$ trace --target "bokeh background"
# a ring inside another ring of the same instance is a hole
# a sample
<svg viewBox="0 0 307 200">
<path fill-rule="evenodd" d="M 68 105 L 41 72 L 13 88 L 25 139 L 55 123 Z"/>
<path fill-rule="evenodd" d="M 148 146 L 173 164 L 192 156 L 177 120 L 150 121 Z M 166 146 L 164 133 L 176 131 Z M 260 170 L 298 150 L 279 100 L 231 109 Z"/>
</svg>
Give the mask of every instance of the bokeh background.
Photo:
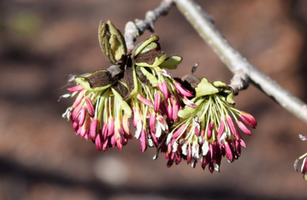
<svg viewBox="0 0 307 200">
<path fill-rule="evenodd" d="M 0 200 L 99 200 L 103 199 L 114 200 L 129 199 L 133 200 L 146 199 L 160 200 L 173 199 L 292 199 L 307 199 L 307 183 L 303 180 L 302 175 L 294 171 L 293 163 L 296 158 L 307 151 L 307 144 L 298 139 L 298 134 L 307 134 L 307 125 L 286 111 L 252 85 L 236 97 L 237 108 L 251 113 L 258 119 L 258 127 L 253 132 L 253 136 L 243 136 L 247 144 L 240 159 L 230 165 L 224 158 L 221 167 L 221 173 L 210 174 L 208 170 L 203 171 L 198 165 L 195 169 L 183 162 L 168 169 L 162 153 L 156 162 L 152 160 L 155 150 L 151 149 L 141 154 L 138 141 L 131 141 L 123 150 L 109 149 L 107 153 L 97 151 L 93 144 L 74 135 L 71 124 L 60 116 L 72 103 L 72 99 L 57 102 L 58 97 L 66 92 L 66 83 L 69 74 L 83 74 L 101 68 L 107 68 L 109 64 L 101 52 L 97 39 L 97 28 L 100 20 L 110 20 L 122 31 L 126 22 L 138 18 L 144 18 L 145 12 L 159 6 L 159 1 L 149 0 L 144 1 L 132 0 L 55 0 L 51 1 L 29 0 L 0 1 Z M 307 0 L 269 0 L 232 0 L 199 0 L 198 3 L 214 18 L 216 25 L 234 47 L 254 65 L 307 103 L 307 34 Z M 176 71 L 171 71 L 172 75 L 180 77 L 190 72 L 195 62 L 200 62 L 197 75 L 201 77 L 206 76 L 210 81 L 219 80 L 229 82 L 232 75 L 213 52 L 201 39 L 174 6 L 168 16 L 159 18 L 155 25 L 155 33 L 159 35 L 162 47 L 167 53 L 181 55 L 185 59 Z M 152 33 L 146 32 L 137 42 L 147 38 Z"/>
</svg>

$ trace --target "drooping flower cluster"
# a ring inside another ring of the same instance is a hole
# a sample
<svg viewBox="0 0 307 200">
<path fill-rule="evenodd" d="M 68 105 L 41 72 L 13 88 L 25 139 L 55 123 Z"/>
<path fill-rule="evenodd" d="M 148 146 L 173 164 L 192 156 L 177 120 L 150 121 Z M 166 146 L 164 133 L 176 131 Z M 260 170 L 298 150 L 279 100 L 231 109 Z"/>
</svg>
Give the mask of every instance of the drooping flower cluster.
<svg viewBox="0 0 307 200">
<path fill-rule="evenodd" d="M 294 168 L 298 173 L 298 170 L 297 165 L 300 160 L 304 160 L 302 161 L 301 170 L 302 175 L 303 173 L 303 177 L 307 182 L 307 153 L 304 154 L 295 160 L 294 164 Z M 302 141 L 306 141 L 307 140 L 307 136 L 299 135 L 299 137 Z"/>
<path fill-rule="evenodd" d="M 222 81 L 210 83 L 205 78 L 194 83 L 188 80 L 174 78 L 166 72 L 165 68 L 174 69 L 181 62 L 182 58 L 178 56 L 172 56 L 167 58 L 165 53 L 161 49 L 158 36 L 153 36 L 136 46 L 131 53 L 127 54 L 124 38 L 109 20 L 107 23 L 101 23 L 99 27 L 99 40 L 101 48 L 107 58 L 113 65 L 107 69 L 103 69 L 72 79 L 77 84 L 69 89 L 70 93 L 62 95 L 59 99 L 77 96 L 72 106 L 67 109 L 63 116 L 72 122 L 75 133 L 83 138 L 93 141 L 97 149 L 105 151 L 110 147 L 116 147 L 121 150 L 128 140 L 134 138 L 139 139 L 142 153 L 149 147 L 155 147 L 165 153 L 168 160 L 167 165 L 171 166 L 174 162 L 178 164 L 182 159 L 186 159 L 193 168 L 198 161 L 204 169 L 208 164 L 210 173 L 219 170 L 222 157 L 226 156 L 231 163 L 241 155 L 241 148 L 246 146 L 237 129 L 241 129 L 246 134 L 251 135 L 250 130 L 246 127 L 255 128 L 257 123 L 253 116 L 234 108 L 233 93 Z M 129 123 L 131 119 L 136 130 L 133 137 L 129 130 Z"/>
<path fill-rule="evenodd" d="M 174 161 L 178 164 L 183 157 L 193 168 L 198 161 L 203 169 L 208 165 L 209 170 L 212 174 L 213 170 L 219 171 L 222 156 L 226 156 L 231 163 L 241 155 L 241 146 L 246 147 L 245 143 L 241 137 L 233 121 L 233 119 L 236 123 L 238 128 L 248 135 L 252 135 L 250 131 L 243 123 L 254 129 L 257 123 L 253 116 L 245 112 L 239 111 L 233 107 L 234 102 L 232 98 L 233 94 L 223 82 L 219 81 L 209 83 L 207 79 L 203 78 L 196 88 L 196 96 L 191 100 L 197 107 L 186 107 L 179 111 L 178 114 L 180 120 L 173 125 L 172 131 L 168 136 L 166 143 L 166 158 L 168 158 L 168 166 L 172 165 Z M 242 120 L 241 122 L 238 118 Z"/>
<path fill-rule="evenodd" d="M 129 124 L 128 120 L 132 114 L 131 108 L 114 87 L 110 84 L 104 85 L 103 81 L 99 84 L 93 81 L 98 78 L 102 78 L 106 79 L 111 74 L 106 70 L 99 70 L 90 74 L 80 77 L 74 79 L 77 85 L 68 89 L 73 93 L 64 95 L 61 97 L 73 97 L 77 95 L 76 99 L 72 106 L 67 109 L 63 116 L 72 122 L 74 131 L 83 138 L 92 140 L 96 145 L 96 149 L 106 151 L 109 146 L 112 147 L 117 146 L 117 148 L 121 150 L 128 140 L 132 138 L 129 131 Z M 95 84 L 96 87 L 91 86 Z M 117 82 L 116 84 L 122 84 Z"/>
</svg>

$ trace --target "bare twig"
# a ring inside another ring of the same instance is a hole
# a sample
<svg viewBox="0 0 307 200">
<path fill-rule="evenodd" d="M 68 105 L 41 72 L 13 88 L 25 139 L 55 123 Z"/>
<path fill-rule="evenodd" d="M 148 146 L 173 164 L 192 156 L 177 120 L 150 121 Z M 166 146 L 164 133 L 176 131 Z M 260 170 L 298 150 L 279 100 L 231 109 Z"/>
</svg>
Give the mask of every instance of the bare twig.
<svg viewBox="0 0 307 200">
<path fill-rule="evenodd" d="M 197 4 L 192 0 L 175 0 L 176 5 L 178 8 L 186 18 L 193 26 L 200 35 L 214 51 L 218 55 L 221 60 L 235 75 L 231 82 L 230 86 L 237 91 L 246 88 L 248 83 L 248 77 L 253 84 L 284 108 L 296 116 L 306 123 L 307 123 L 307 105 L 300 100 L 269 77 L 260 71 L 247 61 L 239 52 L 235 50 L 216 28 L 208 14 Z"/>
<path fill-rule="evenodd" d="M 134 43 L 137 37 L 138 37 L 143 34 L 143 32 L 147 29 L 148 29 L 152 32 L 154 32 L 154 24 L 157 19 L 160 15 L 166 15 L 168 12 L 171 6 L 174 2 L 173 0 L 162 0 L 162 1 L 158 7 L 154 10 L 146 12 L 145 19 L 143 20 L 136 19 L 134 23 L 130 21 L 126 23 L 125 30 L 125 37 L 127 48 L 128 53 L 130 53 L 134 47 Z"/>
</svg>

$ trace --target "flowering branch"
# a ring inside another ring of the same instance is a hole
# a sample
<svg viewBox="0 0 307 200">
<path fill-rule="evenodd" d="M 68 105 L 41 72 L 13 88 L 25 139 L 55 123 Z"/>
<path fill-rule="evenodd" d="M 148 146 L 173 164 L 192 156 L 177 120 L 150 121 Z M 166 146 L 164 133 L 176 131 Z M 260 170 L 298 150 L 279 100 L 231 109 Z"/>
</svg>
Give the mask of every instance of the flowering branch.
<svg viewBox="0 0 307 200">
<path fill-rule="evenodd" d="M 246 60 L 238 51 L 234 49 L 218 30 L 213 23 L 212 19 L 198 4 L 191 0 L 175 0 L 176 6 L 193 26 L 199 34 L 215 52 L 221 60 L 234 74 L 234 76 L 229 86 L 238 91 L 247 88 L 249 80 L 258 88 L 284 108 L 306 123 L 307 123 L 307 105 L 300 100 L 269 77 L 263 73 Z"/>
<path fill-rule="evenodd" d="M 157 19 L 160 15 L 166 15 L 168 12 L 171 6 L 174 2 L 173 0 L 162 0 L 162 1 L 158 7 L 154 10 L 150 11 L 147 12 L 144 20 L 136 19 L 135 22 L 130 21 L 126 23 L 125 30 L 125 34 L 124 36 L 126 41 L 127 49 L 128 53 L 132 53 L 131 52 L 134 47 L 134 43 L 137 37 L 138 37 L 143 34 L 143 32 L 147 29 L 148 29 L 152 32 L 154 32 L 154 24 Z"/>
</svg>

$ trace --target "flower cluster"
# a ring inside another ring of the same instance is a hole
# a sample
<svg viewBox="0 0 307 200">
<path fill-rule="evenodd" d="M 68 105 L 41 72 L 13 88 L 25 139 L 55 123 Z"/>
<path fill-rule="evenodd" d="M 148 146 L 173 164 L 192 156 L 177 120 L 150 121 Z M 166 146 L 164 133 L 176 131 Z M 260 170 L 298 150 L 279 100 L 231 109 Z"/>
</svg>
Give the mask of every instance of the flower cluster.
<svg viewBox="0 0 307 200">
<path fill-rule="evenodd" d="M 294 163 L 294 168 L 298 173 L 298 170 L 297 165 L 300 160 L 304 160 L 302 161 L 301 170 L 302 175 L 303 173 L 303 177 L 307 182 L 307 160 L 306 162 L 307 157 L 307 153 L 305 153 L 305 154 L 296 159 Z M 306 141 L 307 140 L 307 136 L 299 135 L 299 137 L 302 141 Z"/>
<path fill-rule="evenodd" d="M 250 131 L 245 125 L 249 126 L 251 128 L 255 128 L 257 123 L 253 116 L 245 112 L 240 111 L 234 108 L 233 94 L 223 82 L 219 81 L 209 83 L 207 79 L 203 78 L 196 88 L 196 96 L 191 100 L 195 105 L 195 107 L 185 107 L 177 113 L 180 119 L 177 123 L 173 124 L 172 130 L 168 136 L 165 144 L 167 145 L 165 150 L 168 161 L 167 165 L 171 166 L 175 160 L 176 165 L 184 158 L 193 168 L 198 161 L 204 170 L 207 165 L 211 174 L 214 170 L 219 171 L 222 156 L 226 156 L 231 163 L 241 155 L 241 146 L 246 147 L 245 143 L 241 137 L 234 123 L 235 120 L 238 128 L 246 134 L 251 135 Z"/>
<path fill-rule="evenodd" d="M 78 96 L 72 106 L 67 109 L 63 116 L 72 122 L 75 133 L 83 138 L 92 140 L 96 145 L 96 149 L 106 151 L 109 146 L 112 147 L 117 146 L 117 148 L 121 150 L 128 140 L 132 138 L 129 131 L 129 124 L 128 120 L 132 114 L 131 108 L 114 87 L 110 84 L 105 85 L 102 83 L 97 86 L 97 82 L 94 82 L 95 79 L 111 76 L 107 70 L 99 70 L 82 77 L 78 77 L 73 80 L 77 83 L 77 85 L 68 89 L 72 93 L 63 95 L 64 98 Z M 96 87 L 91 86 L 96 83 Z"/>
<path fill-rule="evenodd" d="M 164 69 L 175 69 L 182 59 L 178 56 L 167 57 L 165 52 L 161 50 L 158 36 L 153 36 L 136 46 L 131 53 L 127 54 L 124 38 L 110 21 L 106 23 L 101 23 L 99 27 L 99 40 L 101 48 L 107 58 L 113 65 L 107 69 L 101 69 L 85 75 L 72 78 L 76 85 L 67 89 L 71 92 L 63 95 L 59 98 L 76 97 L 75 101 L 62 116 L 71 121 L 76 134 L 95 143 L 97 149 L 105 151 L 110 147 L 116 147 L 121 150 L 127 143 L 129 139 L 135 138 L 139 140 L 142 152 L 146 151 L 147 147 L 156 147 L 159 151 L 164 152 L 167 159 L 167 166 L 171 166 L 174 162 L 178 164 L 184 158 L 193 168 L 198 161 L 203 169 L 208 165 L 209 172 L 219 171 L 221 160 L 225 155 L 231 163 L 241 155 L 241 148 L 246 146 L 238 130 L 239 129 L 247 135 L 251 135 L 250 130 L 246 127 L 255 128 L 257 123 L 253 116 L 245 112 L 240 111 L 234 108 L 233 93 L 224 82 L 218 81 L 211 83 L 204 77 L 201 81 L 193 75 L 191 80 L 174 78 Z M 129 123 L 131 119 L 136 130 L 133 136 L 129 130 Z M 190 82 L 193 78 L 197 82 Z"/>
</svg>

